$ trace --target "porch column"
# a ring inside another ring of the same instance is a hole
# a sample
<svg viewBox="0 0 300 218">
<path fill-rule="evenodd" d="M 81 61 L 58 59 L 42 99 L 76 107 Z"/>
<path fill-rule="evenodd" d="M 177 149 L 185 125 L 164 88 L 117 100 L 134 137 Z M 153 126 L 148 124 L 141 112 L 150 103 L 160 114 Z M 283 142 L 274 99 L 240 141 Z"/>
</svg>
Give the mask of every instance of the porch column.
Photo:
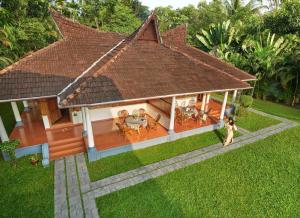
<svg viewBox="0 0 300 218">
<path fill-rule="evenodd" d="M 176 102 L 176 97 L 172 97 L 172 103 L 171 107 L 170 122 L 169 129 L 169 133 L 172 133 L 174 130 L 175 112 Z"/>
<path fill-rule="evenodd" d="M 223 121 L 225 113 L 226 106 L 228 94 L 228 91 L 226 92 L 225 93 L 222 105 L 220 117 L 220 120 Z"/>
<path fill-rule="evenodd" d="M 13 112 L 16 122 L 16 126 L 20 126 L 23 125 L 20 114 L 18 108 L 17 103 L 15 102 L 11 102 L 11 104 Z"/>
<path fill-rule="evenodd" d="M 0 134 L 1 140 L 2 142 L 9 141 L 9 139 L 5 128 L 1 117 L 0 115 Z"/>
<path fill-rule="evenodd" d="M 85 136 L 87 133 L 87 127 L 86 116 L 84 107 L 82 107 L 81 110 L 82 116 L 83 130 L 83 135 Z"/>
<path fill-rule="evenodd" d="M 24 100 L 26 101 L 23 101 L 24 109 L 25 112 L 29 111 L 28 101 Z"/>
<path fill-rule="evenodd" d="M 237 90 L 234 90 L 232 98 L 232 102 L 230 103 L 234 104 L 236 100 L 237 94 Z"/>
<path fill-rule="evenodd" d="M 208 93 L 206 97 L 205 106 L 204 112 L 205 111 L 206 113 L 208 109 L 208 105 L 210 100 L 210 93 Z"/>
<path fill-rule="evenodd" d="M 85 110 L 86 121 L 87 129 L 88 145 L 89 148 L 94 148 L 95 146 L 93 132 L 92 125 L 90 117 L 89 109 L 87 107 L 83 110 Z"/>
<path fill-rule="evenodd" d="M 203 113 L 205 108 L 206 100 L 206 94 L 203 94 L 201 106 L 201 112 Z"/>
</svg>

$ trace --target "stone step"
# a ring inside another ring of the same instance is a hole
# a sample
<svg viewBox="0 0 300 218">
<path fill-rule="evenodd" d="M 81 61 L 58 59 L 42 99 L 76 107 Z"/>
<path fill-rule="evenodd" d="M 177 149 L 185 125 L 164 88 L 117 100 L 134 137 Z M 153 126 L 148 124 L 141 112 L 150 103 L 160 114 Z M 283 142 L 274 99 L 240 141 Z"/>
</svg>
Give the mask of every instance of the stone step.
<svg viewBox="0 0 300 218">
<path fill-rule="evenodd" d="M 87 151 L 86 150 L 84 146 L 79 146 L 81 147 L 77 147 L 70 149 L 64 150 L 56 152 L 52 152 L 52 154 L 50 151 L 50 160 L 52 160 L 59 159 L 59 158 L 68 156 L 83 152 Z"/>
</svg>

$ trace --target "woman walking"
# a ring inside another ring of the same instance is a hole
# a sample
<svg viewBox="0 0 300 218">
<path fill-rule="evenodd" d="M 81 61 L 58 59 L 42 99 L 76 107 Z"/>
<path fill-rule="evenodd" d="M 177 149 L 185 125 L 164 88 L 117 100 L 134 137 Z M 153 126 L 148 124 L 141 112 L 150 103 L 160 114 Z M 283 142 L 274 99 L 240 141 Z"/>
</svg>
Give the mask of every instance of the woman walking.
<svg viewBox="0 0 300 218">
<path fill-rule="evenodd" d="M 230 117 L 228 122 L 225 125 L 226 130 L 227 128 L 227 133 L 225 138 L 224 141 L 223 145 L 226 146 L 233 142 L 234 131 L 238 130 L 237 129 L 237 128 L 232 117 Z"/>
</svg>

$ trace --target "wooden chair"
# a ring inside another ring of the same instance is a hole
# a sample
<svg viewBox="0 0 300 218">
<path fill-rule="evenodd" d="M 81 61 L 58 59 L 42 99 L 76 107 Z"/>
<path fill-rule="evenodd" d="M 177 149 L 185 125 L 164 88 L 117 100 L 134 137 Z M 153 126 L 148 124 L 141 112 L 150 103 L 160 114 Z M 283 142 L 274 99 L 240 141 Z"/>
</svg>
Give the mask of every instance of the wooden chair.
<svg viewBox="0 0 300 218">
<path fill-rule="evenodd" d="M 117 126 L 119 130 L 122 135 L 126 135 L 127 133 L 131 134 L 132 130 L 132 129 L 129 128 L 126 124 L 116 123 Z"/>
<path fill-rule="evenodd" d="M 141 117 L 145 117 L 146 116 L 146 112 L 144 108 L 140 108 L 139 111 L 139 116 Z"/>
<path fill-rule="evenodd" d="M 125 119 L 129 114 L 127 110 L 122 110 L 118 112 L 118 122 L 122 124 L 125 122 Z"/>
<path fill-rule="evenodd" d="M 155 119 L 153 122 L 153 120 L 149 120 L 148 123 L 147 128 L 148 130 L 155 129 L 156 130 L 157 129 L 157 125 L 158 125 L 160 118 L 161 120 L 161 116 L 162 115 L 158 114 Z"/>
<path fill-rule="evenodd" d="M 187 117 L 184 113 L 183 115 L 182 111 L 178 108 L 175 109 L 176 115 L 175 120 L 182 125 L 188 120 L 188 115 Z"/>
</svg>

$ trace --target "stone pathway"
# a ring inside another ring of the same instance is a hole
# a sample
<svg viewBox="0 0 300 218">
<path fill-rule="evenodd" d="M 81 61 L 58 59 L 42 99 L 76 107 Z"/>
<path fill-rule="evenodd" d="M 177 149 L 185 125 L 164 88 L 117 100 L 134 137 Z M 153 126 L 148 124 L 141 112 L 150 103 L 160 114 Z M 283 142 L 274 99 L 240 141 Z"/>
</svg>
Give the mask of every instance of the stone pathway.
<svg viewBox="0 0 300 218">
<path fill-rule="evenodd" d="M 297 125 L 297 124 L 291 121 L 261 112 L 252 109 L 252 111 L 261 115 L 280 120 L 279 124 L 250 133 L 249 131 L 239 128 L 244 135 L 236 138 L 233 144 L 225 147 L 220 143 L 206 147 L 168 159 L 151 164 L 113 176 L 94 182 L 90 181 L 84 155 L 80 154 L 55 161 L 55 218 L 68 217 L 72 218 L 79 217 L 99 217 L 98 210 L 94 199 L 111 193 L 143 182 L 163 175 L 170 172 L 195 164 L 218 155 L 241 147 L 280 132 Z"/>
</svg>

